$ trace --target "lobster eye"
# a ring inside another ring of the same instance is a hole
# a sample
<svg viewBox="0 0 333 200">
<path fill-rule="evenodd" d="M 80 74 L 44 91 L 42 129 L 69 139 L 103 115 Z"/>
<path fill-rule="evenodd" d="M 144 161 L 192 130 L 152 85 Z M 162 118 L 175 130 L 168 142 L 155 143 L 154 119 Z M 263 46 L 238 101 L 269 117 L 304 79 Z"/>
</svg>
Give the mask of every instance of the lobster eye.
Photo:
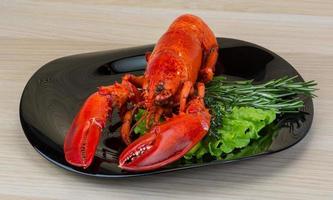
<svg viewBox="0 0 333 200">
<path fill-rule="evenodd" d="M 163 91 L 164 89 L 164 82 L 158 82 L 160 83 L 156 86 L 155 91 L 157 94 Z"/>
</svg>

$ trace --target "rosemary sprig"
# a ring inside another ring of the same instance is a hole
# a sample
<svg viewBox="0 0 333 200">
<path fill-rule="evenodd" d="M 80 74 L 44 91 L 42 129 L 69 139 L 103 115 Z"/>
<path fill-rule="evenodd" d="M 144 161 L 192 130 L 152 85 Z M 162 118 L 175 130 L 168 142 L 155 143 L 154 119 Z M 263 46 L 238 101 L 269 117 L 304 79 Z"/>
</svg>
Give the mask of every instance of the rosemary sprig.
<svg viewBox="0 0 333 200">
<path fill-rule="evenodd" d="M 206 91 L 206 97 L 205 97 L 207 105 L 210 105 L 216 103 L 222 103 L 225 107 L 225 111 L 235 106 L 250 106 L 262 109 L 273 109 L 277 113 L 296 112 L 305 105 L 298 95 L 302 95 L 306 96 L 315 97 L 314 92 L 316 89 L 314 88 L 317 84 L 314 80 L 305 82 L 297 81 L 296 82 L 297 76 L 291 77 L 286 76 L 279 79 L 276 79 L 263 84 L 254 85 L 252 80 L 246 81 L 230 81 L 225 78 L 224 76 L 215 77 L 207 86 Z"/>
</svg>

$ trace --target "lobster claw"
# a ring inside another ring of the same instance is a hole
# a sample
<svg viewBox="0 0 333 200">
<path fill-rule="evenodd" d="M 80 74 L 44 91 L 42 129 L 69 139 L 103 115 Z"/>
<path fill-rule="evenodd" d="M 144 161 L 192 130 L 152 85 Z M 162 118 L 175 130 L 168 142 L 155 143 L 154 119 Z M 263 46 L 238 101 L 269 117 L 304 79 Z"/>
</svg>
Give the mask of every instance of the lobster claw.
<svg viewBox="0 0 333 200">
<path fill-rule="evenodd" d="M 132 171 L 147 171 L 156 169 L 162 167 L 175 161 L 182 157 L 204 137 L 208 131 L 210 124 L 210 115 L 208 111 L 200 100 L 195 99 L 190 102 L 186 112 L 175 116 L 160 124 L 155 126 L 147 133 L 129 145 L 122 153 L 119 158 L 119 167 L 125 170 Z"/>
<path fill-rule="evenodd" d="M 101 133 L 106 121 L 111 108 L 109 108 L 109 102 L 108 97 L 104 95 L 100 95 L 99 92 L 95 92 L 86 100 L 80 111 L 76 116 L 69 130 L 66 135 L 64 142 L 64 151 L 66 160 L 71 164 L 77 166 L 81 167 L 86 168 L 90 165 L 94 157 L 95 152 L 100 139 Z"/>
<path fill-rule="evenodd" d="M 89 167 L 93 160 L 101 135 L 103 129 L 109 116 L 108 115 L 112 113 L 112 107 L 120 108 L 125 105 L 127 101 L 137 102 L 142 100 L 139 92 L 135 87 L 135 86 L 126 80 L 123 80 L 121 84 L 117 83 L 109 86 L 100 87 L 98 92 L 96 92 L 89 96 L 77 114 L 69 130 L 66 135 L 64 142 L 64 152 L 66 161 L 75 166 L 86 168 Z M 127 133 L 123 131 L 122 134 L 123 138 L 129 137 Z M 128 130 L 128 128 L 124 128 L 124 130 Z"/>
</svg>

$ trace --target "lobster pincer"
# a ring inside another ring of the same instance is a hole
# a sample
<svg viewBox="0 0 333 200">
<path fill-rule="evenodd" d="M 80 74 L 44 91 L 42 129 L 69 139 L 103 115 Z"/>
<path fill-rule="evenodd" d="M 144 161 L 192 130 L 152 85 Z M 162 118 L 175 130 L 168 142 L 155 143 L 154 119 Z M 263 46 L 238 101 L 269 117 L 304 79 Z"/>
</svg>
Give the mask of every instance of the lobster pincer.
<svg viewBox="0 0 333 200">
<path fill-rule="evenodd" d="M 190 100 L 184 113 L 181 113 L 151 128 L 150 131 L 130 144 L 122 153 L 119 158 L 119 167 L 128 171 L 150 171 L 167 165 L 177 160 L 182 157 L 206 135 L 210 126 L 210 119 L 211 117 L 209 111 L 205 107 L 203 99 L 204 84 L 199 83 L 200 96 Z"/>
</svg>

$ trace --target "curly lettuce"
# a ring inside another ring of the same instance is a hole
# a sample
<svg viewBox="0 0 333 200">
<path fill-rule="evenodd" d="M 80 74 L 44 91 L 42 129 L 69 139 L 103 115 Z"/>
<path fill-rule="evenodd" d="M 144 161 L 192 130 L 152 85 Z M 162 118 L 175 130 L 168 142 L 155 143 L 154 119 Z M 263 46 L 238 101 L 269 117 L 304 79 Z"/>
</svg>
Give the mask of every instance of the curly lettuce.
<svg viewBox="0 0 333 200">
<path fill-rule="evenodd" d="M 192 157 L 199 159 L 207 153 L 216 158 L 221 160 L 221 156 L 232 152 L 236 149 L 243 148 L 250 144 L 250 140 L 256 140 L 260 138 L 259 132 L 266 126 L 274 121 L 276 117 L 276 112 L 273 110 L 264 110 L 251 107 L 233 107 L 232 110 L 224 115 L 223 119 L 214 119 L 217 120 L 222 120 L 221 127 L 217 128 L 217 133 L 214 137 L 212 136 L 208 136 L 202 141 L 198 144 L 186 154 L 185 159 L 192 159 Z"/>
</svg>

